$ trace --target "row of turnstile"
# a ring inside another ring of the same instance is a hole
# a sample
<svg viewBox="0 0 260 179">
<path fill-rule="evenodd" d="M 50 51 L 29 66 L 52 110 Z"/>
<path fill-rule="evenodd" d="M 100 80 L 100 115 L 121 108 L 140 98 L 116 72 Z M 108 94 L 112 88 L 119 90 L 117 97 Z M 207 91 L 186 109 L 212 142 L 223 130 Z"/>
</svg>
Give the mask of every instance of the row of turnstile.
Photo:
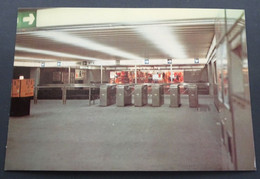
<svg viewBox="0 0 260 179">
<path fill-rule="evenodd" d="M 135 86 L 129 85 L 119 85 L 109 84 L 105 84 L 100 86 L 100 106 L 108 106 L 114 104 L 115 104 L 120 107 L 132 104 L 132 92 L 134 95 L 134 104 L 136 107 L 140 107 L 145 105 L 148 104 L 148 86 L 144 84 L 136 85 Z M 151 86 L 152 88 L 152 106 L 157 107 L 159 107 L 164 104 L 164 86 L 160 84 L 155 84 Z M 181 103 L 180 98 L 180 91 L 179 84 L 171 84 L 169 89 L 170 93 L 170 107 L 180 107 Z M 197 86 L 196 84 L 192 84 L 188 86 L 189 94 L 189 106 L 192 107 L 197 108 L 198 106 L 198 93 Z M 134 92 L 132 89 L 134 86 Z"/>
</svg>

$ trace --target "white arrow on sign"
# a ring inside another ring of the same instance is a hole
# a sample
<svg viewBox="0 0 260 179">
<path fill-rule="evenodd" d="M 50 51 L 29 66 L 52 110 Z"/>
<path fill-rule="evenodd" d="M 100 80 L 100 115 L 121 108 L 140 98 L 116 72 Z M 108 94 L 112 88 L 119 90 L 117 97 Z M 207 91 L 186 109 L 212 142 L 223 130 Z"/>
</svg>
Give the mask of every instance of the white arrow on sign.
<svg viewBox="0 0 260 179">
<path fill-rule="evenodd" d="M 33 14 L 31 13 L 30 12 L 29 17 L 23 17 L 23 22 L 28 22 L 29 26 L 30 25 L 34 22 L 35 18 Z"/>
</svg>

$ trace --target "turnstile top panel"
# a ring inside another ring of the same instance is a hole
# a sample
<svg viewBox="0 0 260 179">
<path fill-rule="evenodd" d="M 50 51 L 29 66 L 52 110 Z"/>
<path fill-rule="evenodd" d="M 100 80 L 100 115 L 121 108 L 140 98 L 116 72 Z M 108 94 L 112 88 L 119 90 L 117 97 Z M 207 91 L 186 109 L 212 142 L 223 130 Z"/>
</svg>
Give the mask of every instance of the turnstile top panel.
<svg viewBox="0 0 260 179">
<path fill-rule="evenodd" d="M 153 84 L 152 87 L 154 86 L 159 87 L 159 86 L 163 86 L 163 84 Z"/>
<path fill-rule="evenodd" d="M 100 87 L 104 87 L 117 86 L 114 84 L 104 84 L 100 85 Z"/>
<path fill-rule="evenodd" d="M 130 85 L 125 85 L 119 84 L 121 85 L 117 85 L 117 87 L 125 87 Z"/>
<path fill-rule="evenodd" d="M 139 84 L 134 86 L 136 87 L 134 88 L 140 88 L 147 87 L 147 85 L 145 84 Z"/>
<path fill-rule="evenodd" d="M 197 88 L 197 85 L 195 84 L 189 84 L 188 87 L 191 88 Z"/>
<path fill-rule="evenodd" d="M 178 88 L 179 86 L 179 84 L 172 84 L 171 83 L 170 88 Z"/>
<path fill-rule="evenodd" d="M 130 87 L 130 85 L 117 85 L 117 89 L 124 89 L 122 88 L 126 89 L 129 89 Z"/>
</svg>

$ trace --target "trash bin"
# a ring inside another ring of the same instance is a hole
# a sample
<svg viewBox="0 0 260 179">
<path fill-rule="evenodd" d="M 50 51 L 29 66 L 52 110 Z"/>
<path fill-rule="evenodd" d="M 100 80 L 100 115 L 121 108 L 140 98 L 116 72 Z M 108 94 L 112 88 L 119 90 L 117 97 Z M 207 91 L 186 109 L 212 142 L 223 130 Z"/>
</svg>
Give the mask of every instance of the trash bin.
<svg viewBox="0 0 260 179">
<path fill-rule="evenodd" d="M 116 85 L 104 84 L 100 86 L 100 106 L 108 106 L 116 103 Z"/>
<path fill-rule="evenodd" d="M 152 84 L 152 106 L 156 107 L 160 107 L 163 103 L 164 105 L 164 90 L 163 85 L 158 84 L 154 84 L 153 86 Z"/>
<path fill-rule="evenodd" d="M 148 102 L 148 98 L 147 85 L 135 85 L 134 98 L 134 105 L 139 107 L 147 104 Z"/>
<path fill-rule="evenodd" d="M 188 89 L 189 93 L 189 106 L 192 108 L 198 108 L 198 89 L 196 84 L 190 84 L 188 87 L 189 91 Z"/>
<path fill-rule="evenodd" d="M 118 85 L 116 89 L 116 105 L 120 107 L 122 106 L 126 106 L 127 105 L 132 104 L 132 93 L 131 89 L 129 85 Z"/>
<path fill-rule="evenodd" d="M 33 98 L 31 97 L 20 97 L 16 98 L 11 98 L 11 105 L 10 112 L 10 116 L 23 116 L 30 115 L 30 100 Z"/>
<path fill-rule="evenodd" d="M 170 86 L 170 107 L 179 107 L 180 105 L 180 93 L 179 84 L 173 84 L 171 85 Z"/>
</svg>

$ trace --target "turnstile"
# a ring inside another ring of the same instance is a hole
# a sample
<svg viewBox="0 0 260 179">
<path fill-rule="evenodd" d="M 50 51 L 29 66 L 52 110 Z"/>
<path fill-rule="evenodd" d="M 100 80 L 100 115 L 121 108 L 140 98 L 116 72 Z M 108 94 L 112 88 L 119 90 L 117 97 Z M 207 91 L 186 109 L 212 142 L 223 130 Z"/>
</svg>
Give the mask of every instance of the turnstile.
<svg viewBox="0 0 260 179">
<path fill-rule="evenodd" d="M 152 85 L 152 106 L 156 107 L 160 107 L 163 103 L 164 105 L 164 89 L 163 85 L 159 84 L 156 84 Z"/>
<path fill-rule="evenodd" d="M 147 104 L 148 102 L 148 98 L 147 85 L 135 85 L 134 98 L 134 104 L 135 106 L 139 106 L 139 107 Z"/>
<path fill-rule="evenodd" d="M 119 106 L 123 106 L 127 105 L 132 104 L 132 94 L 131 87 L 128 85 L 118 85 L 116 89 L 116 105 Z"/>
<path fill-rule="evenodd" d="M 179 84 L 173 84 L 171 85 L 170 86 L 170 107 L 179 107 L 180 105 L 180 93 Z"/>
<path fill-rule="evenodd" d="M 198 108 L 198 89 L 196 84 L 191 84 L 188 86 L 189 96 L 189 106 L 192 108 Z"/>
<path fill-rule="evenodd" d="M 106 84 L 104 84 L 100 86 L 100 106 L 108 106 L 114 104 L 115 104 L 116 100 L 116 85 Z"/>
</svg>

